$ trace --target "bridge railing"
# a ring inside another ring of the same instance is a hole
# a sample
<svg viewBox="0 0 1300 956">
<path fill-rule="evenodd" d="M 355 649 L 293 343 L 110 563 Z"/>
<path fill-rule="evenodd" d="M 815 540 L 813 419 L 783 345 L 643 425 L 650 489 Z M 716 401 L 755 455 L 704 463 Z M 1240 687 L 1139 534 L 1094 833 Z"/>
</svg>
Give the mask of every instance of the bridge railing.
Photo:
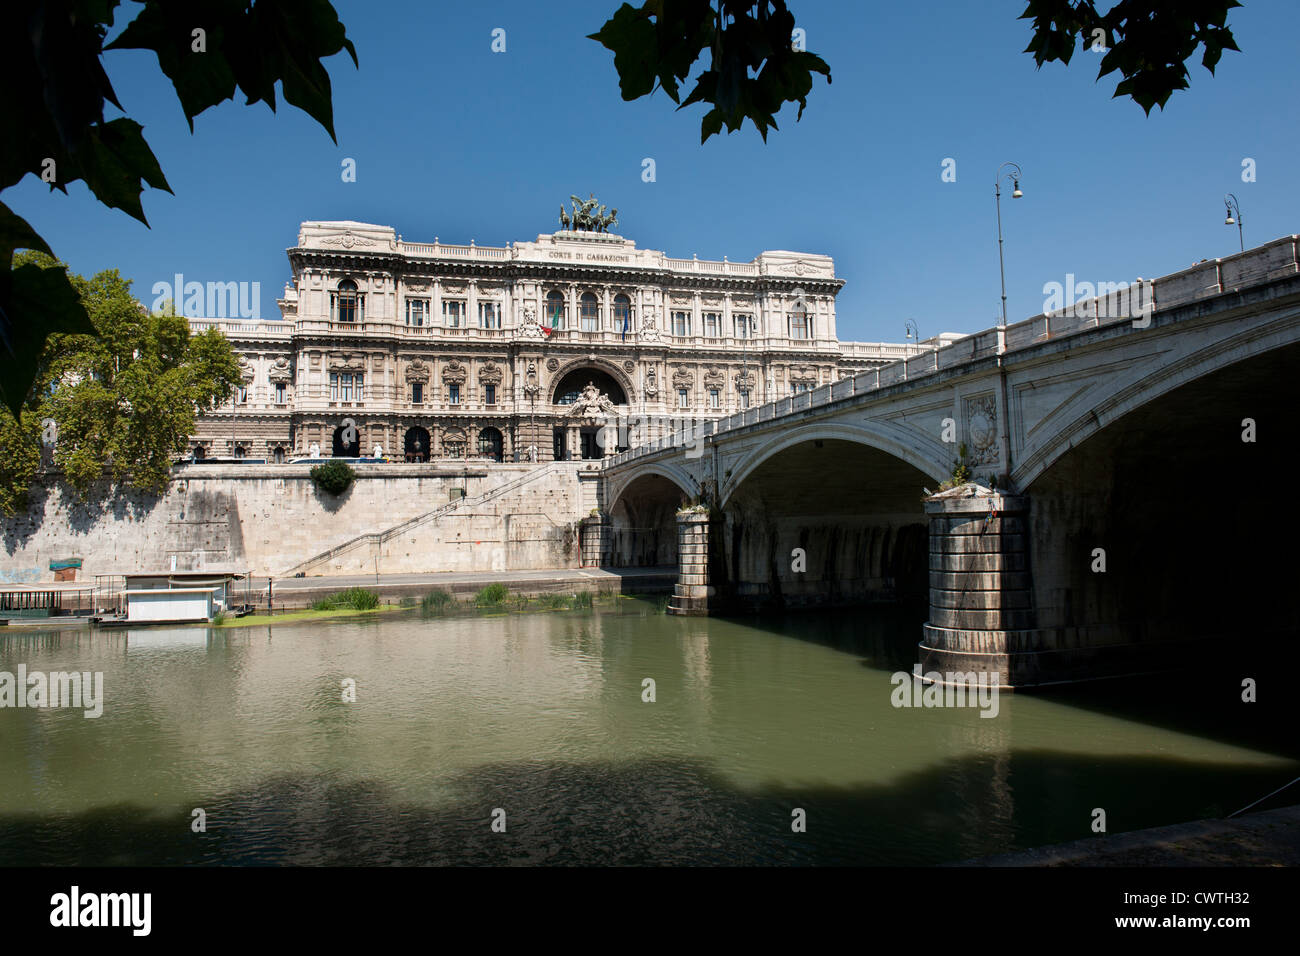
<svg viewBox="0 0 1300 956">
<path fill-rule="evenodd" d="M 1300 274 L 1300 235 L 1291 235 L 1233 256 L 1197 263 L 1188 269 L 1153 280 L 1140 279 L 1108 288 L 1106 293 L 1006 326 L 1000 333 L 998 328 L 985 329 L 938 349 L 912 355 L 848 379 L 742 411 L 722 421 L 710 421 L 710 434 L 776 419 L 798 410 L 814 408 L 999 354 L 1028 348 L 1044 342 L 1104 326 L 1132 323 L 1135 328 L 1145 328 L 1152 315 L 1229 292 Z M 605 460 L 607 466 L 618 466 L 684 443 L 691 436 L 680 432 Z"/>
</svg>

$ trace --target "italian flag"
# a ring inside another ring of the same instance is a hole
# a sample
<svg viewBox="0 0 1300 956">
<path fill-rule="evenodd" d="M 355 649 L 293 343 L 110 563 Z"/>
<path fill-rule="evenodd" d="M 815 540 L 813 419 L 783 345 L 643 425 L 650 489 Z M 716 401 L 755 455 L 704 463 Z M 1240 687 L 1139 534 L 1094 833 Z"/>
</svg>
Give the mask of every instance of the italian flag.
<svg viewBox="0 0 1300 956">
<path fill-rule="evenodd" d="M 542 331 L 549 337 L 558 327 L 560 319 L 560 312 L 558 308 L 553 314 L 550 327 L 542 326 Z"/>
</svg>

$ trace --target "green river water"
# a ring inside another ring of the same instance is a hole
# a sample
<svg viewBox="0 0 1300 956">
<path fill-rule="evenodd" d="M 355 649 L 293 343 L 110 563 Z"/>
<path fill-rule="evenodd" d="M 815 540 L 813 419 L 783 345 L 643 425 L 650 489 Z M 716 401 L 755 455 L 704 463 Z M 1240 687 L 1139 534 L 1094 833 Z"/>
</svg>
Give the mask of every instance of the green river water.
<svg viewBox="0 0 1300 956">
<path fill-rule="evenodd" d="M 1193 685 L 1167 678 L 1130 679 L 1000 696 L 996 718 L 981 717 L 978 709 L 894 707 L 892 672 L 910 670 L 923 614 L 872 608 L 735 620 L 668 618 L 649 602 L 626 599 L 591 611 L 424 618 L 417 612 L 249 628 L 172 628 L 117 631 L 11 629 L 0 635 L 0 670 L 103 672 L 103 715 L 94 720 L 73 709 L 0 708 L 0 864 L 934 864 L 1092 836 L 1093 809 L 1103 808 L 1110 833 L 1230 813 L 1300 774 L 1293 732 L 1277 726 L 1278 711 L 1240 702 L 1240 673 L 1224 671 Z M 194 832 L 190 822 L 201 807 L 207 832 Z M 645 679 L 655 681 L 655 702 L 643 701 Z M 342 700 L 347 680 L 355 681 L 356 702 Z"/>
</svg>

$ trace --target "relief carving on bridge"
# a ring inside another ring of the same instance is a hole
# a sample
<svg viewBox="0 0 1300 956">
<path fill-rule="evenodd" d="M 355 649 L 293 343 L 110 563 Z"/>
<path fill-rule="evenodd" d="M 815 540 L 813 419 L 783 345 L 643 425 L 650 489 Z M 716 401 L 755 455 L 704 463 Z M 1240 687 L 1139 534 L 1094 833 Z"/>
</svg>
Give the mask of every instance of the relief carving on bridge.
<svg viewBox="0 0 1300 956">
<path fill-rule="evenodd" d="M 972 466 L 999 463 L 998 427 L 996 399 L 993 393 L 986 393 L 976 396 L 966 397 L 963 401 L 968 450 L 967 463 Z"/>
</svg>

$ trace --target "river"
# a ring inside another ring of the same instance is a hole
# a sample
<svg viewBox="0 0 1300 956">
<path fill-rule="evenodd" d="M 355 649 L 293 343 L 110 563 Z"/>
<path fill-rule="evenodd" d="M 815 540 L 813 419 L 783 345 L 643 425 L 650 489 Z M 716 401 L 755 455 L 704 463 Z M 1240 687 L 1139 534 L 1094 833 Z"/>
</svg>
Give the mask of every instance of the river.
<svg viewBox="0 0 1300 956">
<path fill-rule="evenodd" d="M 424 618 L 417 612 L 245 628 L 171 628 L 116 631 L 10 629 L 0 637 L 0 672 L 103 672 L 103 713 L 89 719 L 78 709 L 0 708 L 0 864 L 933 864 L 1088 837 L 1099 808 L 1111 833 L 1232 812 L 1300 774 L 1294 737 L 1241 701 L 1238 674 L 1220 674 L 1195 687 L 1154 677 L 999 696 L 995 718 L 972 708 L 896 708 L 891 673 L 910 670 L 923 613 L 871 608 L 727 620 L 665 617 L 652 602 L 626 599 L 594 610 Z"/>
</svg>

